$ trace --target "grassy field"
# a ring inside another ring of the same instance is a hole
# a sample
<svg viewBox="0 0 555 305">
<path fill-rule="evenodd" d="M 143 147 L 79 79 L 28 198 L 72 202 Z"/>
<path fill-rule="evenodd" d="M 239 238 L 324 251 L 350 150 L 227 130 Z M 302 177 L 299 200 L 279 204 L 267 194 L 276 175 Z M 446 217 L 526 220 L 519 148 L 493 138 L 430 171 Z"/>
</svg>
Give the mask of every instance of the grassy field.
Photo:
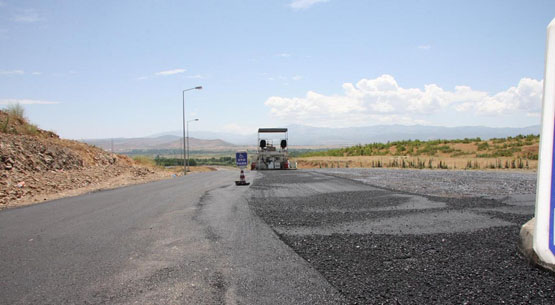
<svg viewBox="0 0 555 305">
<path fill-rule="evenodd" d="M 374 143 L 324 151 L 306 153 L 293 159 L 297 162 L 299 168 L 342 168 L 351 167 L 374 168 L 452 169 L 494 169 L 503 170 L 508 169 L 533 170 L 537 168 L 539 141 L 539 135 L 530 135 L 524 136 L 520 135 L 515 137 L 501 138 L 496 138 L 488 140 L 482 140 L 478 138 L 457 140 L 407 141 L 401 141 L 386 143 Z"/>
</svg>

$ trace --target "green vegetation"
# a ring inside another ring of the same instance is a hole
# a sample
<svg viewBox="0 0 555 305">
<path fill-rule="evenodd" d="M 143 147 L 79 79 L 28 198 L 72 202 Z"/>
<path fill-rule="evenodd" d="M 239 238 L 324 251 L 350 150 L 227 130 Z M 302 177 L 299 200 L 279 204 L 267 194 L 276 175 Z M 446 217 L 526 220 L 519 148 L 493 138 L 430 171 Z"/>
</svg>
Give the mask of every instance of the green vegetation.
<svg viewBox="0 0 555 305">
<path fill-rule="evenodd" d="M 410 156 L 414 157 L 421 156 L 439 156 L 448 157 L 473 156 L 480 158 L 512 157 L 517 156 L 523 158 L 537 160 L 537 149 L 525 152 L 522 149 L 523 146 L 531 146 L 539 142 L 539 135 L 519 135 L 515 137 L 497 138 L 489 140 L 483 140 L 480 138 L 468 138 L 457 140 L 433 140 L 427 141 L 413 140 L 399 141 L 383 143 L 374 143 L 337 149 L 314 151 L 310 151 L 300 154 L 299 157 L 311 157 L 332 156 L 337 157 L 360 156 Z"/>
<path fill-rule="evenodd" d="M 182 151 L 181 147 L 176 149 L 134 149 L 123 153 L 131 157 L 139 155 L 150 156 L 153 158 L 157 156 L 174 157 L 182 156 Z M 221 157 L 226 156 L 235 155 L 236 150 L 224 150 L 220 151 L 200 150 L 191 150 L 189 153 L 192 155 L 200 156 Z"/>
<path fill-rule="evenodd" d="M 14 104 L 9 104 L 5 109 L 6 112 L 9 116 L 24 119 L 24 108 L 18 103 Z"/>
<path fill-rule="evenodd" d="M 152 166 L 156 165 L 153 159 L 147 156 L 135 156 L 132 158 L 137 164 L 144 165 Z"/>
<path fill-rule="evenodd" d="M 308 153 L 317 152 L 323 152 L 329 150 L 325 148 L 312 149 L 308 149 L 290 148 L 288 151 L 289 158 L 290 157 L 299 157 L 304 155 Z M 251 154 L 250 151 L 249 154 Z M 256 152 L 252 153 L 255 154 L 255 153 Z"/>
<path fill-rule="evenodd" d="M 4 112 L 0 117 L 0 130 L 4 133 L 17 134 L 32 135 L 36 135 L 40 132 L 37 126 L 28 122 L 27 118 L 25 116 L 25 112 L 23 107 L 19 103 L 7 105 L 2 111 Z"/>
<path fill-rule="evenodd" d="M 235 166 L 235 158 L 229 157 L 221 157 L 217 158 L 214 157 L 210 158 L 193 158 L 189 159 L 189 165 L 192 166 L 212 165 L 215 166 Z M 154 163 L 159 166 L 183 166 L 183 158 L 172 158 L 157 156 L 153 160 Z"/>
</svg>

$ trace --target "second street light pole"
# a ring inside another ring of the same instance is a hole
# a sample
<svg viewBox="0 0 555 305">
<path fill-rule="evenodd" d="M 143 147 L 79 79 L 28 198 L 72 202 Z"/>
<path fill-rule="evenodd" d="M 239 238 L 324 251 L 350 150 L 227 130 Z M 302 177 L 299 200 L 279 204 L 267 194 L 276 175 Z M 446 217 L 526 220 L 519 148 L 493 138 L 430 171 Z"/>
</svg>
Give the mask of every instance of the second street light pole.
<svg viewBox="0 0 555 305">
<path fill-rule="evenodd" d="M 186 143 L 185 138 L 186 134 L 186 130 L 185 110 L 185 94 L 183 94 L 187 91 L 194 90 L 198 90 L 202 89 L 202 86 L 198 86 L 191 88 L 183 90 L 182 89 L 183 101 L 183 156 L 184 158 L 183 159 L 184 175 L 186 175 L 186 165 L 185 161 L 186 155 L 185 156 L 186 148 Z"/>
<path fill-rule="evenodd" d="M 189 122 L 195 121 L 199 121 L 199 119 L 197 118 L 195 119 L 189 120 L 187 121 L 186 136 L 187 145 L 186 156 L 186 160 L 187 164 L 186 171 L 189 171 L 190 169 L 189 163 L 190 155 L 189 150 L 190 152 L 189 137 Z"/>
</svg>

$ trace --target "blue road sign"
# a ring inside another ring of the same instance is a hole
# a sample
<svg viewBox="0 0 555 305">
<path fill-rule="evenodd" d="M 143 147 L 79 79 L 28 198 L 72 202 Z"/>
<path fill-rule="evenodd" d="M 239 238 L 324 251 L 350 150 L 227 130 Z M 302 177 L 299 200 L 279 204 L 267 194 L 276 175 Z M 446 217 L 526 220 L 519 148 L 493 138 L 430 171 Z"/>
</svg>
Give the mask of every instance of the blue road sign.
<svg viewBox="0 0 555 305">
<path fill-rule="evenodd" d="M 246 167 L 248 163 L 248 159 L 247 152 L 236 152 L 236 165 L 239 167 Z"/>
</svg>

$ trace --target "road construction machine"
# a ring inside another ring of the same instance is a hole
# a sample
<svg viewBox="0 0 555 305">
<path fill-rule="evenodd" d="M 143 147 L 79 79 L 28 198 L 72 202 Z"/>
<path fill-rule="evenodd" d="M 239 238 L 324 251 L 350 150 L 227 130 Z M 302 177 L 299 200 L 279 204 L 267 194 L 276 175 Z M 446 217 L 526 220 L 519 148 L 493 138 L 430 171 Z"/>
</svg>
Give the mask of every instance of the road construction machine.
<svg viewBox="0 0 555 305">
<path fill-rule="evenodd" d="M 255 159 L 251 164 L 251 169 L 262 170 L 285 169 L 296 169 L 296 162 L 289 160 L 288 153 L 288 128 L 259 128 L 258 132 L 257 153 Z M 274 144 L 275 139 L 270 137 L 277 135 L 279 136 L 277 140 L 279 145 Z"/>
</svg>

